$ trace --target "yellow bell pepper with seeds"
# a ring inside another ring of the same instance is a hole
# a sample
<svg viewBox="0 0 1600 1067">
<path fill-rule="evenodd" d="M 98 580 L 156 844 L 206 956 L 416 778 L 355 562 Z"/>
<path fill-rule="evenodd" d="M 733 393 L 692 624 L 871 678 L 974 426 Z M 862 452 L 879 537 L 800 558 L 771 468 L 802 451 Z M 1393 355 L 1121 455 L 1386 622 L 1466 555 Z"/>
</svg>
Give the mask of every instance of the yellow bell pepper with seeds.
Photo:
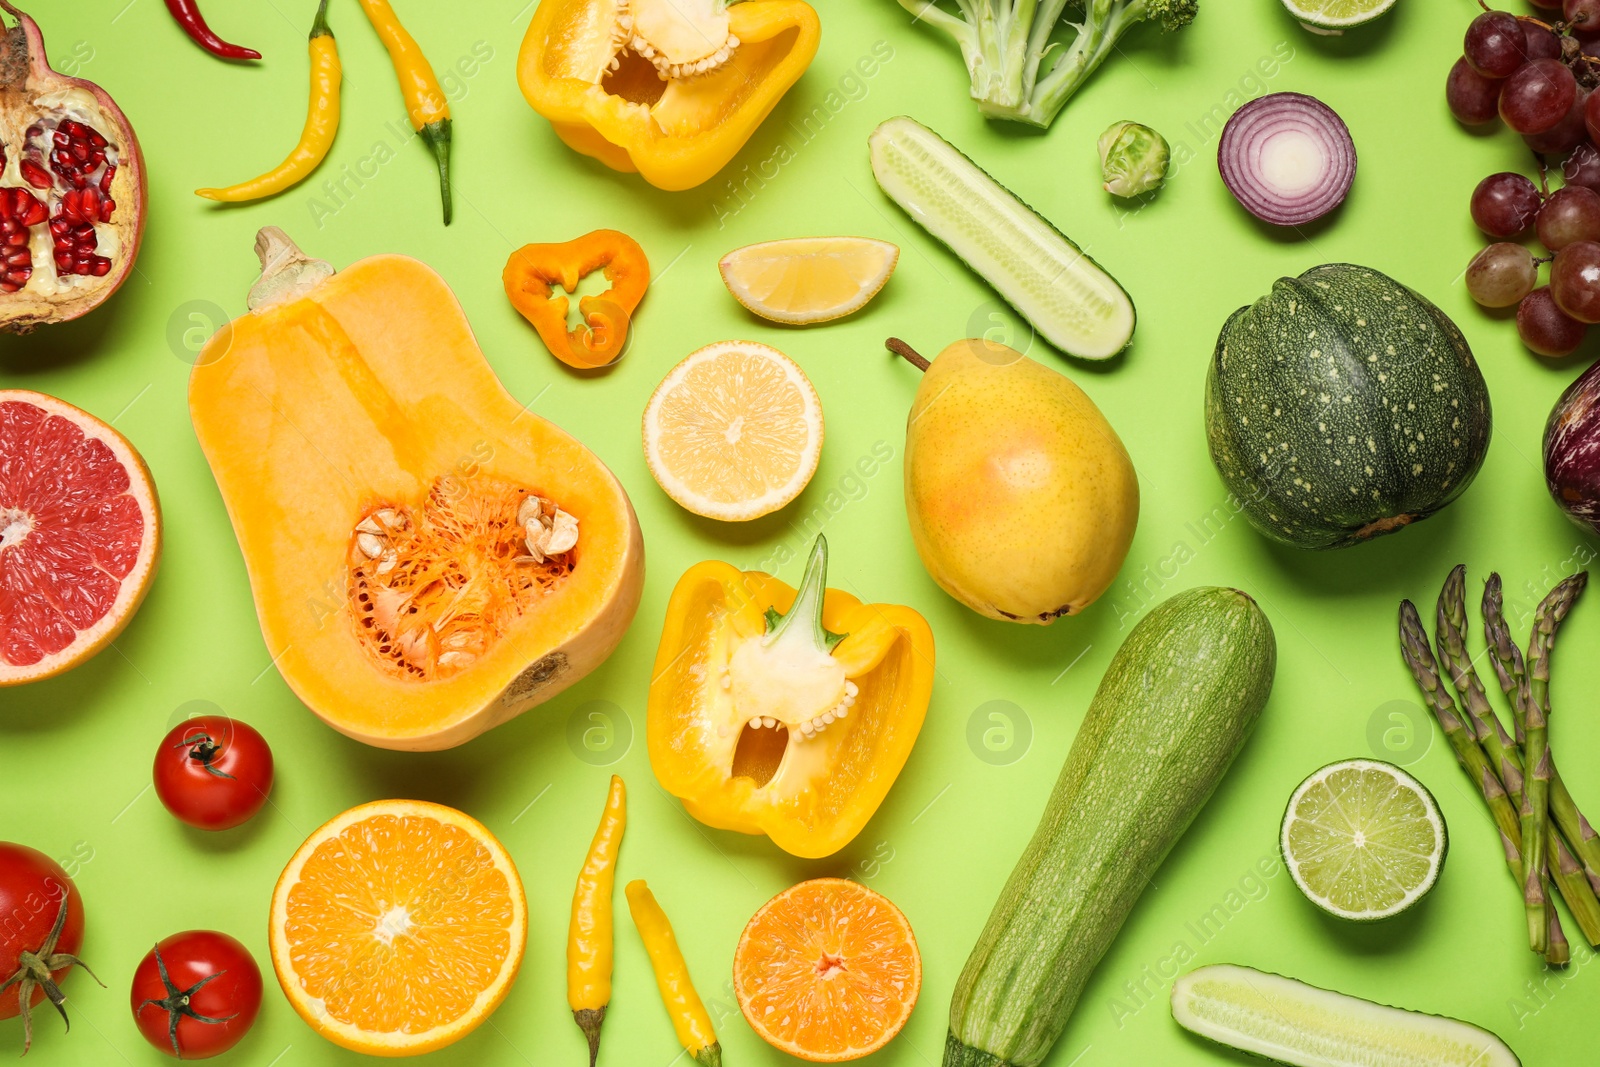
<svg viewBox="0 0 1600 1067">
<path fill-rule="evenodd" d="M 683 190 L 702 184 L 724 168 L 814 59 L 821 36 L 817 12 L 802 0 L 748 0 L 730 5 L 726 0 L 541 0 L 520 49 L 517 79 L 530 106 L 550 121 L 565 144 L 622 172 L 638 171 L 647 182 L 666 190 Z"/>
<path fill-rule="evenodd" d="M 819 535 L 798 591 L 771 576 L 712 560 L 694 566 L 680 580 L 671 596 L 649 693 L 647 735 L 651 765 L 662 787 L 682 800 L 690 814 L 711 827 L 767 836 L 796 857 L 818 858 L 834 854 L 856 836 L 877 809 L 906 762 L 924 721 L 934 678 L 934 642 L 926 620 L 908 606 L 864 603 L 840 590 L 826 588 L 827 542 Z"/>
</svg>

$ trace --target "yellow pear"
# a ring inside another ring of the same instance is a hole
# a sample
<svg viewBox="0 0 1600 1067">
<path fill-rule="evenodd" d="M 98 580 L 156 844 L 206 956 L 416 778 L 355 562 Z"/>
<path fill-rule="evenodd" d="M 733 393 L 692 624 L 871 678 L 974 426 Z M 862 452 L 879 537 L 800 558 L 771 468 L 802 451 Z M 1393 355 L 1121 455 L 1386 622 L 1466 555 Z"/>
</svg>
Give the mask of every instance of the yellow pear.
<svg viewBox="0 0 1600 1067">
<path fill-rule="evenodd" d="M 1130 548 L 1140 508 L 1137 476 L 1123 443 L 1095 404 L 1069 378 L 1005 346 L 970 338 L 952 343 L 930 364 L 902 342 L 891 340 L 888 347 L 925 371 L 908 418 L 904 481 L 907 512 L 915 546 L 930 575 L 950 595 L 986 617 L 1041 625 L 1082 611 L 1110 586 Z"/>
</svg>

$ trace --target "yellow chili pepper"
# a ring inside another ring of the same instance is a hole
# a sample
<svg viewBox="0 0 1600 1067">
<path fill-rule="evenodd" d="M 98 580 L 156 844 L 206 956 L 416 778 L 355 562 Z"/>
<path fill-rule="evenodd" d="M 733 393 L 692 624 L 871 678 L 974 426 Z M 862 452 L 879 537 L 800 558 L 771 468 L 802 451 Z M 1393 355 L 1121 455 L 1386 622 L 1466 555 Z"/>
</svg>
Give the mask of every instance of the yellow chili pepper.
<svg viewBox="0 0 1600 1067">
<path fill-rule="evenodd" d="M 444 222 L 448 226 L 452 219 L 452 200 L 449 176 L 449 156 L 451 141 L 451 120 L 448 102 L 426 57 L 414 39 L 401 24 L 387 0 L 360 0 L 362 7 L 389 53 L 395 69 L 411 123 L 433 152 L 439 168 Z"/>
<path fill-rule="evenodd" d="M 685 961 L 668 918 L 643 880 L 635 880 L 627 885 L 625 891 L 633 920 L 649 956 L 662 998 L 671 1018 L 679 1042 L 702 1067 L 721 1067 L 721 1051 L 709 1015 L 695 989 Z"/>
<path fill-rule="evenodd" d="M 280 193 L 309 176 L 324 159 L 331 147 L 338 129 L 340 117 L 341 64 L 335 40 L 326 18 L 328 0 L 321 0 L 309 40 L 311 66 L 310 97 L 307 119 L 298 145 L 278 167 L 253 180 L 226 188 L 203 188 L 196 191 L 199 196 L 223 202 L 251 201 Z"/>
<path fill-rule="evenodd" d="M 613 963 L 613 895 L 617 858 L 626 825 L 626 789 L 620 776 L 612 776 L 606 805 L 573 896 L 567 951 L 567 985 L 569 1005 L 589 1044 L 590 1067 L 596 1064 L 600 1031 L 611 995 Z"/>
</svg>

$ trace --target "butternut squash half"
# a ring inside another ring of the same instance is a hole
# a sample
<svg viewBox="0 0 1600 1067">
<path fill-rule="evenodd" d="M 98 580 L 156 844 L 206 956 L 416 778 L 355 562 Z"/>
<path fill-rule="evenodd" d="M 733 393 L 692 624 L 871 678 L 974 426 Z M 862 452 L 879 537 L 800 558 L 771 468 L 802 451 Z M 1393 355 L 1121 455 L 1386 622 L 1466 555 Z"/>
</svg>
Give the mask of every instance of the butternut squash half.
<svg viewBox="0 0 1600 1067">
<path fill-rule="evenodd" d="M 600 664 L 617 646 L 640 603 L 644 544 L 630 501 L 610 470 L 576 440 L 512 399 L 489 367 L 452 292 L 439 276 L 419 261 L 393 254 L 364 259 L 341 272 L 303 255 L 281 231 L 269 227 L 256 239 L 264 274 L 250 293 L 249 312 L 211 338 L 192 372 L 189 396 L 194 429 L 221 491 L 245 560 L 268 654 L 297 697 L 330 726 L 360 741 L 386 748 L 424 750 L 456 746 L 558 694 Z"/>
</svg>

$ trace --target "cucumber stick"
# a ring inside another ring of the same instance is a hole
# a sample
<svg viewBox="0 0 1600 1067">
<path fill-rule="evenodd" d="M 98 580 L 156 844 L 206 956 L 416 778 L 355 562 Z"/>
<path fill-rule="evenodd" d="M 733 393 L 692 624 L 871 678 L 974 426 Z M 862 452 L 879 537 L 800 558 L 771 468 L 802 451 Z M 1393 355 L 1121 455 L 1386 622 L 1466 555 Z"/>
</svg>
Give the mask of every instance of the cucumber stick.
<svg viewBox="0 0 1600 1067">
<path fill-rule="evenodd" d="M 1171 992 L 1173 1018 L 1186 1029 L 1214 1041 L 1295 1067 L 1519 1067 L 1520 1061 L 1499 1038 L 1485 1030 L 1456 1020 L 1385 1006 L 1308 985 L 1289 978 L 1232 965 L 1202 967 L 1179 978 Z"/>
<path fill-rule="evenodd" d="M 1103 360 L 1121 351 L 1130 343 L 1136 320 L 1135 307 L 1125 290 L 1080 248 L 952 145 L 909 117 L 896 117 L 881 124 L 869 138 L 872 169 L 880 187 L 919 224 L 948 247 L 989 284 L 1049 343 L 1072 357 Z"/>
<path fill-rule="evenodd" d="M 1068 1021 L 1090 974 L 1112 942 L 1149 880 L 1218 784 L 1252 730 L 1272 687 L 1276 654 L 1273 628 L 1254 601 L 1238 590 L 1209 587 L 1182 592 L 1154 608 L 1130 633 L 1106 671 L 1030 843 L 1013 871 L 958 981 L 954 995 L 943 1067 L 1033 1067 L 1043 1061 Z"/>
</svg>

